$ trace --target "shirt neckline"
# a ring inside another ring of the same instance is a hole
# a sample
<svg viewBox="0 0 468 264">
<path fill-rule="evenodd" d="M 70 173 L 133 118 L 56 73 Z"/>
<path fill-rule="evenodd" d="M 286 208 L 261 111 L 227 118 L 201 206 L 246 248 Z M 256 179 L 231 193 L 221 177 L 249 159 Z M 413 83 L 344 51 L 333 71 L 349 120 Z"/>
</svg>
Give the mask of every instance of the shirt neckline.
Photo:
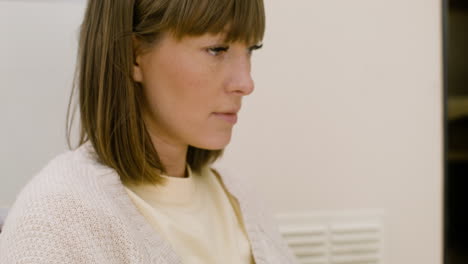
<svg viewBox="0 0 468 264">
<path fill-rule="evenodd" d="M 188 164 L 186 163 L 187 177 L 176 177 L 163 174 L 159 176 L 165 179 L 165 183 L 160 185 L 147 184 L 131 185 L 125 186 L 150 204 L 160 204 L 180 206 L 190 204 L 193 200 L 198 189 L 196 178 L 199 175 L 195 175 Z"/>
</svg>

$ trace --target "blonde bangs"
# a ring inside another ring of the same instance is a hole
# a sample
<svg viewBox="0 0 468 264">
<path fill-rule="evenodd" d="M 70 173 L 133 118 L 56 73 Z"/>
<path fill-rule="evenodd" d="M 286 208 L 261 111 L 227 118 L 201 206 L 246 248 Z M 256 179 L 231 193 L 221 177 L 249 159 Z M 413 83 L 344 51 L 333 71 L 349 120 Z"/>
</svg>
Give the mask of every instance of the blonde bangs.
<svg viewBox="0 0 468 264">
<path fill-rule="evenodd" d="M 176 37 L 181 38 L 186 35 L 193 36 L 209 33 L 215 34 L 224 33 L 226 42 L 234 42 L 238 41 L 250 44 L 255 44 L 259 42 L 263 39 L 265 28 L 265 14 L 262 0 L 180 0 L 178 1 L 171 1 L 162 20 L 162 24 L 169 30 L 173 32 Z"/>
</svg>

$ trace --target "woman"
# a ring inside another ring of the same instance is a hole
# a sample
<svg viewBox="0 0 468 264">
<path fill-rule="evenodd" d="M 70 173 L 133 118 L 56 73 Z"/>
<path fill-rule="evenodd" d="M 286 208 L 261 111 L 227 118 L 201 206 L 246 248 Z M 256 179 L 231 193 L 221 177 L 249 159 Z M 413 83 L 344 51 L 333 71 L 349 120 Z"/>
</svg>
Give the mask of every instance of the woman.
<svg viewBox="0 0 468 264">
<path fill-rule="evenodd" d="M 230 140 L 242 99 L 253 91 L 254 85 L 250 75 L 250 58 L 253 50 L 260 48 L 264 30 L 263 0 L 89 0 L 81 30 L 77 73 L 81 130 L 79 147 L 55 158 L 23 188 L 8 216 L 0 241 L 0 263 L 279 263 L 297 263 L 279 234 L 272 218 L 254 196 L 250 186 L 237 178 L 222 176 L 210 167 Z"/>
</svg>

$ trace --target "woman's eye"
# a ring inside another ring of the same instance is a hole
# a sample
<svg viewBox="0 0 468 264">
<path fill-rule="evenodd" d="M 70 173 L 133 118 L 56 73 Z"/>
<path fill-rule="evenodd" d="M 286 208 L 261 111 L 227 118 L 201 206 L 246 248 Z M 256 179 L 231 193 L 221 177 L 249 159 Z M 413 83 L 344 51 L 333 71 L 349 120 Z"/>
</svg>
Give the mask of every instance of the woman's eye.
<svg viewBox="0 0 468 264">
<path fill-rule="evenodd" d="M 250 54 L 255 50 L 257 50 L 263 47 L 263 44 L 257 44 L 259 45 L 255 45 L 249 48 L 249 52 Z"/>
<path fill-rule="evenodd" d="M 208 52 L 212 55 L 214 56 L 218 56 L 219 54 L 223 52 L 227 52 L 229 48 L 230 47 L 214 47 L 212 48 L 208 48 Z"/>
</svg>

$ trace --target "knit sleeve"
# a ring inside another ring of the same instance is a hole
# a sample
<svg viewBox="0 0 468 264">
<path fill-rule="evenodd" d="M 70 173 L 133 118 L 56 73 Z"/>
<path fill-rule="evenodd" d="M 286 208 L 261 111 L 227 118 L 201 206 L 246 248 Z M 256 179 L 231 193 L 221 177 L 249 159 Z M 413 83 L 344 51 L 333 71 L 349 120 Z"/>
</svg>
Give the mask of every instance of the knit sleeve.
<svg viewBox="0 0 468 264">
<path fill-rule="evenodd" d="M 9 213 L 0 237 L 0 263 L 4 264 L 53 263 L 90 263 L 85 261 L 83 255 L 87 252 L 80 252 L 76 234 L 77 230 L 73 231 L 71 226 L 67 224 L 67 211 L 60 208 L 63 204 L 46 203 L 52 199 L 43 199 L 45 200 L 32 201 L 16 204 Z"/>
<path fill-rule="evenodd" d="M 23 226 L 12 229 L 8 229 L 0 235 L 0 263 L 5 264 L 30 264 L 35 263 L 39 264 L 52 263 L 82 263 L 80 254 L 71 250 L 67 240 L 66 233 L 60 233 L 55 229 L 47 225 L 37 226 L 43 221 L 37 220 L 35 224 L 27 224 L 19 223 Z"/>
<path fill-rule="evenodd" d="M 0 236 L 0 264 L 16 264 L 69 263 L 73 264 L 94 263 L 142 263 L 142 258 L 137 251 L 138 245 L 132 244 L 128 231 L 124 228 L 124 224 L 111 214 L 107 212 L 105 207 L 85 203 L 86 199 L 66 194 L 55 194 L 35 199 L 29 199 L 15 204 L 5 222 L 4 228 Z"/>
</svg>

